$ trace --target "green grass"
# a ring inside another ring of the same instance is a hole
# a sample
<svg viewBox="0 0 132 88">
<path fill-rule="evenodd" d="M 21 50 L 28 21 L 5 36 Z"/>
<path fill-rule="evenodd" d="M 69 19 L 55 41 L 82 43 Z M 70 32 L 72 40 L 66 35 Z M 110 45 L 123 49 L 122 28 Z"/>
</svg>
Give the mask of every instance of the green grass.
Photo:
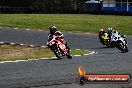
<svg viewBox="0 0 132 88">
<path fill-rule="evenodd" d="M 57 26 L 59 30 L 63 31 L 67 31 L 86 32 L 98 32 L 98 29 L 101 27 L 105 28 L 105 29 L 109 27 L 113 27 L 114 29 L 119 31 L 120 32 L 124 34 L 132 35 L 132 16 L 122 16 L 104 15 L 97 15 L 79 14 L 0 14 L 0 26 L 5 27 L 12 27 L 27 28 L 40 29 L 47 30 L 51 25 L 55 25 Z"/>
<path fill-rule="evenodd" d="M 0 61 L 7 61 L 22 60 L 32 59 L 47 58 L 53 57 L 55 56 L 53 52 L 48 48 L 41 48 L 35 47 L 33 48 L 24 46 L 14 45 L 0 45 Z M 72 54 L 75 55 L 81 55 L 90 53 L 90 51 L 80 50 L 72 49 Z"/>
</svg>

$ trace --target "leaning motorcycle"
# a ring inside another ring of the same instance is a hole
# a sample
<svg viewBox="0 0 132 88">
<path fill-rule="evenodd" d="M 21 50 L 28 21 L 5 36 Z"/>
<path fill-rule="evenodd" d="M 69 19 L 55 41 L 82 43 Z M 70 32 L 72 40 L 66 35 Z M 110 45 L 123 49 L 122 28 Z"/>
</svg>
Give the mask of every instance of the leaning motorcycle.
<svg viewBox="0 0 132 88">
<path fill-rule="evenodd" d="M 51 40 L 47 43 L 47 44 L 54 53 L 58 59 L 63 59 L 65 56 L 70 59 L 72 58 L 71 52 L 72 51 L 68 49 L 64 43 L 62 43 L 61 39 L 60 39 L 56 37 L 55 37 Z"/>
<path fill-rule="evenodd" d="M 112 33 L 111 38 L 111 45 L 117 47 L 120 51 L 121 49 L 122 53 L 128 52 L 128 47 L 126 39 L 125 41 L 125 36 L 120 35 L 118 32 L 114 32 L 116 33 Z"/>
<path fill-rule="evenodd" d="M 109 38 L 107 33 L 104 33 L 101 37 L 100 35 L 100 39 L 99 37 L 101 43 L 104 45 L 108 46 L 106 47 L 111 47 Z"/>
</svg>

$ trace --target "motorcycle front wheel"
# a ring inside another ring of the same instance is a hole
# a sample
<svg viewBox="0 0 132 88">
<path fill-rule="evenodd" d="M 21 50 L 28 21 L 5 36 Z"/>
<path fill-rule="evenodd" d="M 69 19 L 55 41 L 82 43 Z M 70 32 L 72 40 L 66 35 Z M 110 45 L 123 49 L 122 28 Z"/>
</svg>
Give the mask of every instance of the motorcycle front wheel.
<svg viewBox="0 0 132 88">
<path fill-rule="evenodd" d="M 63 59 L 63 57 L 61 53 L 59 51 L 55 51 L 54 53 L 59 60 L 62 59 Z"/>
<path fill-rule="evenodd" d="M 66 55 L 68 59 L 72 59 L 72 55 L 71 54 L 67 54 L 69 55 Z"/>
<path fill-rule="evenodd" d="M 123 54 L 124 53 L 126 52 L 126 48 L 125 50 L 123 42 L 118 42 L 117 44 L 117 48 L 121 50 Z"/>
<path fill-rule="evenodd" d="M 126 52 L 130 51 L 128 50 L 128 46 L 126 44 L 125 48 L 125 52 Z"/>
<path fill-rule="evenodd" d="M 58 47 L 56 46 L 58 45 L 54 45 L 51 50 L 53 51 L 55 55 L 59 60 L 64 58 L 63 57 L 63 56 L 60 51 Z"/>
</svg>

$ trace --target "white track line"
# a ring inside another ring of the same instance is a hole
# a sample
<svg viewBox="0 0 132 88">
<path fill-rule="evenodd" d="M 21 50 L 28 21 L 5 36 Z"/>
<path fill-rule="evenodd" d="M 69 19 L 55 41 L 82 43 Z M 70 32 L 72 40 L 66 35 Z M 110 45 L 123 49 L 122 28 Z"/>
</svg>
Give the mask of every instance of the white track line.
<svg viewBox="0 0 132 88">
<path fill-rule="evenodd" d="M 0 44 L 4 44 L 4 42 L 0 42 Z"/>
<path fill-rule="evenodd" d="M 53 59 L 58 58 L 56 57 L 50 57 Z"/>
<path fill-rule="evenodd" d="M 48 60 L 48 59 L 56 59 L 57 57 L 51 57 L 52 58 L 28 59 L 28 60 L 16 60 L 16 61 L 2 61 L 2 62 L 0 62 L 0 63 L 11 63 L 11 62 L 26 62 L 26 61 L 35 61 L 35 60 L 42 60 L 45 59 L 45 60 Z M 91 54 L 97 54 L 98 52 L 95 52 L 93 51 L 90 53 L 89 54 L 83 54 L 83 55 L 73 55 L 73 56 L 78 56 L 79 57 L 79 56 L 87 56 L 87 55 L 91 55 Z M 15 43 L 8 43 L 12 45 L 21 45 L 21 46 L 24 46 L 24 44 L 15 44 Z M 35 47 L 35 45 L 26 45 L 30 47 Z M 38 46 L 38 47 L 41 47 L 41 48 L 46 48 L 47 46 Z M 5 42 L 0 42 L 0 44 L 4 44 Z M 81 50 L 81 49 L 76 49 L 76 50 Z M 88 51 L 88 50 L 85 50 L 85 51 Z M 16 30 L 17 28 L 15 28 Z M 36 46 L 37 47 L 37 46 Z"/>
<path fill-rule="evenodd" d="M 40 31 L 44 31 L 42 30 L 37 30 Z"/>
<path fill-rule="evenodd" d="M 26 29 L 28 31 L 32 29 Z"/>
<path fill-rule="evenodd" d="M 13 29 L 20 29 L 16 27 L 16 28 Z"/>
<path fill-rule="evenodd" d="M 34 47 L 34 45 L 29 45 L 30 47 Z"/>
<path fill-rule="evenodd" d="M 15 45 L 15 43 L 10 43 L 11 45 Z"/>
<path fill-rule="evenodd" d="M 18 62 L 22 62 L 31 61 L 44 60 L 56 59 L 58 57 L 52 57 L 50 58 L 46 58 L 34 59 L 22 60 L 10 61 L 4 61 L 0 62 L 1 63 L 5 63 Z M 79 57 L 82 56 L 87 56 L 88 55 L 97 54 L 99 52 L 96 52 L 92 51 L 92 52 L 88 54 L 78 55 L 72 55 L 75 56 Z"/>
<path fill-rule="evenodd" d="M 24 62 L 28 60 L 26 60 L 16 60 L 13 62 Z"/>
<path fill-rule="evenodd" d="M 22 46 L 25 44 L 20 44 Z"/>
<path fill-rule="evenodd" d="M 50 58 L 39 58 L 42 60 L 48 60 Z"/>
<path fill-rule="evenodd" d="M 81 55 L 73 55 L 76 56 L 83 56 Z"/>
<path fill-rule="evenodd" d="M 91 51 L 93 52 L 89 53 L 90 54 L 95 54 L 97 52 Z"/>
<path fill-rule="evenodd" d="M 80 49 L 75 49 L 78 50 L 82 50 Z"/>
<path fill-rule="evenodd" d="M 18 62 L 22 62 L 31 61 L 44 60 L 56 59 L 58 57 L 52 57 L 50 58 L 46 58 L 34 59 L 22 60 L 10 61 L 4 61 L 0 62 L 1 63 L 5 63 Z M 74 55 L 72 56 L 77 56 L 77 57 L 81 56 L 85 56 L 93 54 L 96 54 L 96 52 L 92 51 L 92 52 L 88 54 L 78 55 Z"/>
<path fill-rule="evenodd" d="M 46 48 L 48 46 L 41 46 L 42 48 Z"/>
<path fill-rule="evenodd" d="M 88 54 L 82 54 L 85 56 L 90 55 Z"/>
</svg>

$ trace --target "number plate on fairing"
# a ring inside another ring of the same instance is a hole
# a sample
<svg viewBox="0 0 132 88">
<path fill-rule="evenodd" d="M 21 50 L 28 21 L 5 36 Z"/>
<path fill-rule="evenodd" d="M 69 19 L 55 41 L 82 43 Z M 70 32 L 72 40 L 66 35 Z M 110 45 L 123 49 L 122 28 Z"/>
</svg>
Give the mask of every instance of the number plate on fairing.
<svg viewBox="0 0 132 88">
<path fill-rule="evenodd" d="M 59 47 L 62 49 L 66 49 L 66 46 L 63 44 L 59 44 Z"/>
</svg>

